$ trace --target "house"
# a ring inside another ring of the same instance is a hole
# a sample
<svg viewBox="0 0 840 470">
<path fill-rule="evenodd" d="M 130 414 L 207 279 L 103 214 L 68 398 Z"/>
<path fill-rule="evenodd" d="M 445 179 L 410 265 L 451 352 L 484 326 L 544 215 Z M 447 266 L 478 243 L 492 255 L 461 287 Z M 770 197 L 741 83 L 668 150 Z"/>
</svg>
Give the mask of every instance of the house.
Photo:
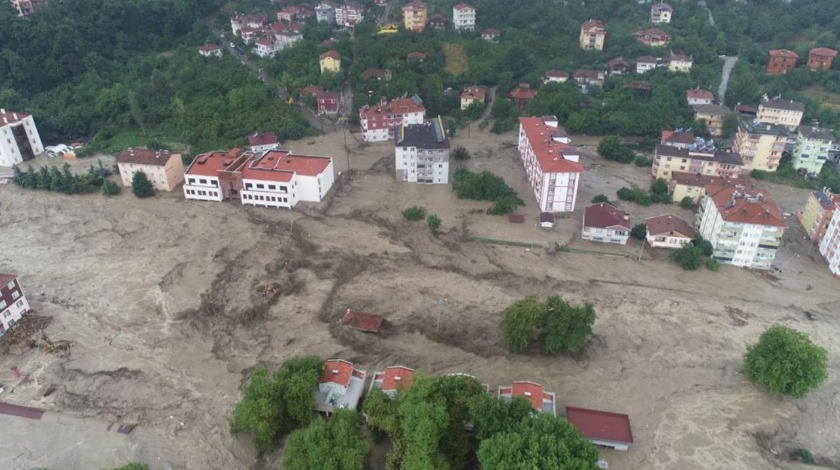
<svg viewBox="0 0 840 470">
<path fill-rule="evenodd" d="M 709 91 L 700 89 L 699 87 L 694 89 L 688 90 L 686 93 L 687 101 L 690 106 L 707 105 L 711 105 L 715 98 L 713 93 Z"/>
<path fill-rule="evenodd" d="M 761 123 L 774 124 L 780 125 L 791 131 L 795 130 L 800 125 L 805 109 L 805 105 L 801 102 L 790 100 L 784 100 L 779 97 L 770 99 L 765 96 L 759 106 L 755 120 Z"/>
<path fill-rule="evenodd" d="M 180 154 L 171 153 L 167 150 L 159 150 L 126 148 L 117 156 L 117 163 L 123 186 L 130 187 L 135 173 L 141 171 L 145 173 L 155 190 L 162 191 L 172 191 L 177 186 L 184 181 L 184 173 L 183 162 Z"/>
<path fill-rule="evenodd" d="M 409 61 L 413 61 L 424 62 L 427 56 L 424 52 L 416 51 L 415 51 L 408 53 L 407 58 Z"/>
<path fill-rule="evenodd" d="M 723 135 L 723 124 L 725 117 L 731 113 L 731 110 L 726 106 L 714 104 L 704 104 L 693 107 L 695 108 L 694 119 L 702 121 L 705 123 L 709 131 L 712 136 L 719 137 Z"/>
<path fill-rule="evenodd" d="M 740 117 L 744 118 L 753 119 L 757 118 L 758 108 L 753 106 L 745 105 L 738 103 L 735 107 L 735 111 Z"/>
<path fill-rule="evenodd" d="M 813 71 L 820 70 L 827 71 L 831 69 L 834 58 L 838 55 L 838 51 L 823 47 L 818 47 L 810 50 L 807 63 L 807 67 Z"/>
<path fill-rule="evenodd" d="M 656 69 L 658 64 L 659 60 L 651 56 L 641 56 L 636 58 L 636 73 L 643 74 L 650 70 Z"/>
<path fill-rule="evenodd" d="M 513 397 L 521 397 L 529 401 L 535 410 L 543 413 L 547 413 L 552 416 L 556 416 L 556 398 L 554 392 L 546 392 L 542 385 L 528 381 L 514 381 L 510 387 L 504 387 L 500 386 L 498 389 L 498 397 L 507 402 L 512 401 Z"/>
<path fill-rule="evenodd" d="M 46 5 L 46 0 L 11 0 L 11 4 L 18 12 L 18 17 L 24 17 L 29 16 L 33 14 L 42 7 Z"/>
<path fill-rule="evenodd" d="M 392 75 L 390 69 L 378 69 L 370 68 L 372 69 L 367 69 L 360 74 L 361 77 L 367 79 L 380 81 L 384 79 L 386 81 L 390 80 Z"/>
<path fill-rule="evenodd" d="M 602 87 L 605 79 L 605 71 L 586 69 L 575 70 L 572 76 L 575 81 L 580 84 L 584 91 L 584 93 L 589 86 L 595 86 Z"/>
<path fill-rule="evenodd" d="M 657 145 L 654 155 L 654 161 L 650 171 L 654 179 L 662 178 L 669 182 L 674 172 L 686 172 L 731 179 L 740 177 L 744 170 L 744 163 L 740 156 L 736 153 L 716 149 L 713 141 L 707 141 L 701 138 L 697 138 L 688 148 L 661 144 Z"/>
<path fill-rule="evenodd" d="M 706 187 L 718 183 L 722 183 L 728 181 L 736 181 L 733 179 L 710 175 L 705 175 L 701 173 L 694 173 L 675 171 L 670 174 L 669 189 L 672 195 L 672 199 L 675 203 L 679 203 L 683 198 L 687 197 L 691 198 L 693 204 L 699 204 L 706 193 Z"/>
<path fill-rule="evenodd" d="M 245 153 L 240 147 L 225 151 L 210 152 L 198 155 L 188 167 L 185 176 L 185 183 L 183 188 L 185 199 L 189 200 L 210 201 L 220 202 L 224 200 L 238 199 L 242 187 L 240 167 L 250 158 L 252 154 Z"/>
<path fill-rule="evenodd" d="M 415 373 L 414 369 L 402 366 L 391 366 L 382 371 L 375 371 L 370 388 L 370 392 L 377 388 L 387 395 L 392 398 L 400 391 L 406 390 L 410 387 L 412 379 Z"/>
<path fill-rule="evenodd" d="M 341 102 L 341 95 L 339 92 L 331 91 L 323 91 L 316 96 L 317 103 L 317 114 L 321 115 L 324 114 L 336 115 L 339 111 Z"/>
<path fill-rule="evenodd" d="M 384 317 L 381 315 L 359 312 L 347 309 L 345 313 L 340 320 L 340 324 L 349 328 L 355 329 L 360 331 L 372 333 L 378 333 L 385 321 Z"/>
<path fill-rule="evenodd" d="M 653 47 L 659 47 L 667 45 L 671 41 L 671 36 L 664 31 L 658 28 L 649 28 L 644 30 L 638 31 L 634 34 L 636 41 L 642 44 Z"/>
<path fill-rule="evenodd" d="M 315 85 L 311 84 L 307 86 L 298 90 L 298 92 L 301 97 L 310 96 L 317 97 L 318 94 L 324 91 L 322 87 Z"/>
<path fill-rule="evenodd" d="M 686 244 L 691 243 L 695 236 L 695 232 L 691 224 L 671 214 L 663 214 L 645 219 L 646 229 L 646 242 L 653 248 L 679 248 Z"/>
<path fill-rule="evenodd" d="M 656 3 L 651 7 L 650 18 L 651 23 L 655 24 L 670 23 L 673 11 L 673 8 L 669 5 L 665 3 L 659 2 L 661 3 Z"/>
<path fill-rule="evenodd" d="M 497 29 L 493 28 L 487 28 L 482 32 L 481 37 L 485 40 L 491 42 L 496 42 L 498 39 L 501 32 Z"/>
<path fill-rule="evenodd" d="M 836 144 L 836 139 L 829 129 L 807 126 L 800 126 L 796 135 L 796 140 L 792 154 L 792 163 L 794 168 L 798 170 L 803 170 L 812 175 L 819 174 L 832 149 Z"/>
<path fill-rule="evenodd" d="M 274 36 L 276 41 L 276 46 L 277 50 L 282 50 L 303 39 L 303 33 L 296 29 L 288 28 L 284 30 L 276 32 Z"/>
<path fill-rule="evenodd" d="M 510 95 L 512 104 L 521 112 L 525 112 L 531 100 L 537 96 L 536 90 L 533 90 L 528 83 L 520 83 L 517 88 L 511 91 Z"/>
<path fill-rule="evenodd" d="M 795 68 L 798 56 L 795 52 L 785 49 L 769 50 L 769 58 L 766 67 L 766 72 L 771 75 L 782 75 Z"/>
<path fill-rule="evenodd" d="M 256 13 L 254 14 L 234 14 L 230 19 L 231 29 L 234 36 L 242 36 L 242 30 L 246 28 L 253 30 L 261 30 L 265 24 L 266 20 L 265 15 Z"/>
<path fill-rule="evenodd" d="M 776 171 L 785 150 L 789 134 L 786 128 L 781 125 L 742 120 L 739 125 L 733 149 L 743 160 L 745 170 Z"/>
<path fill-rule="evenodd" d="M 606 33 L 606 29 L 602 22 L 600 21 L 590 19 L 582 24 L 580 28 L 579 43 L 580 48 L 586 50 L 603 50 Z"/>
<path fill-rule="evenodd" d="M 427 22 L 428 26 L 433 29 L 440 30 L 447 28 L 448 19 L 440 14 L 435 14 L 430 17 Z"/>
<path fill-rule="evenodd" d="M 624 89 L 634 90 L 643 93 L 649 93 L 651 89 L 649 81 L 630 81 L 623 85 Z"/>
<path fill-rule="evenodd" d="M 476 102 L 484 105 L 486 92 L 484 88 L 477 85 L 473 85 L 465 88 L 460 97 L 461 107 L 460 105 L 461 110 L 465 110 L 472 104 Z"/>
<path fill-rule="evenodd" d="M 17 276 L 13 274 L 0 273 L 0 337 L 15 326 L 30 310 L 30 306 L 27 300 L 20 284 Z"/>
<path fill-rule="evenodd" d="M 421 0 L 413 0 L 409 3 L 402 7 L 404 27 L 407 31 L 423 32 L 425 28 L 427 20 L 427 7 Z"/>
<path fill-rule="evenodd" d="M 248 136 L 248 140 L 249 150 L 252 152 L 263 152 L 269 150 L 277 149 L 279 146 L 279 142 L 276 134 L 272 132 L 264 133 L 256 132 L 253 134 Z"/>
<path fill-rule="evenodd" d="M 476 11 L 474 7 L 466 3 L 461 2 L 453 6 L 453 24 L 456 31 L 472 31 L 475 29 L 476 15 Z"/>
<path fill-rule="evenodd" d="M 698 210 L 699 234 L 713 245 L 713 258 L 723 263 L 756 269 L 769 269 L 775 256 L 783 235 L 785 224 L 780 210 L 768 193 L 758 190 L 748 190 L 741 184 L 723 183 L 706 187 L 706 194 Z"/>
<path fill-rule="evenodd" d="M 819 251 L 829 265 L 829 269 L 835 278 L 840 278 L 840 208 L 835 207 L 831 214 L 830 220 L 826 228 L 825 234 L 819 245 Z"/>
<path fill-rule="evenodd" d="M 579 162 L 580 156 L 577 148 L 559 141 L 562 137 L 552 135 L 559 132 L 558 120 L 553 117 L 520 117 L 520 126 L 518 142 L 518 148 L 528 181 L 531 185 L 540 211 L 553 213 L 574 211 L 575 203 L 581 175 L 585 170 Z"/>
<path fill-rule="evenodd" d="M 664 130 L 661 133 L 660 144 L 666 145 L 674 147 L 688 149 L 697 142 L 693 132 L 680 129 L 674 130 L 676 131 Z"/>
<path fill-rule="evenodd" d="M 632 228 L 629 221 L 629 217 L 626 212 L 606 203 L 599 203 L 588 206 L 584 210 L 581 233 L 581 237 L 586 240 L 608 243 L 613 243 L 625 245 L 628 240 L 630 232 Z"/>
<path fill-rule="evenodd" d="M 213 44 L 205 44 L 199 47 L 199 54 L 204 57 L 222 57 L 222 49 L 219 45 Z"/>
<path fill-rule="evenodd" d="M 450 143 L 443 124 L 442 117 L 417 124 L 406 124 L 405 122 L 398 128 L 395 145 L 395 164 L 397 181 L 425 184 L 448 184 L 449 178 Z"/>
<path fill-rule="evenodd" d="M 631 72 L 631 67 L 629 63 L 621 57 L 612 59 L 607 63 L 607 67 L 610 74 L 615 75 L 627 74 Z"/>
<path fill-rule="evenodd" d="M 394 138 L 397 128 L 404 124 L 419 124 L 423 123 L 426 111 L 421 99 L 415 95 L 411 98 L 401 98 L 388 101 L 383 99 L 376 105 L 365 105 L 359 109 L 360 121 L 360 126 L 365 142 L 375 142 L 384 141 Z"/>
<path fill-rule="evenodd" d="M 668 70 L 672 72 L 689 73 L 692 67 L 693 63 L 693 57 L 680 54 L 672 54 L 668 57 Z"/>
<path fill-rule="evenodd" d="M 556 220 L 556 215 L 552 212 L 540 212 L 539 221 L 541 228 L 553 228 L 555 224 Z"/>
<path fill-rule="evenodd" d="M 318 4 L 315 8 L 316 19 L 317 23 L 336 24 L 336 7 L 334 3 L 330 1 L 326 1 Z"/>
<path fill-rule="evenodd" d="M 276 17 L 278 21 L 292 22 L 295 18 L 296 19 L 300 12 L 300 7 L 295 5 L 290 5 L 282 8 L 276 13 Z"/>
<path fill-rule="evenodd" d="M 566 407 L 566 418 L 584 437 L 597 446 L 609 447 L 618 451 L 627 451 L 633 442 L 632 434 L 629 417 L 625 414 L 614 413 L 595 410 L 571 407 Z"/>
<path fill-rule="evenodd" d="M 353 28 L 364 20 L 364 7 L 356 1 L 350 0 L 341 5 L 336 7 L 335 10 L 335 17 L 336 23 L 339 27 L 348 28 Z"/>
<path fill-rule="evenodd" d="M 0 109 L 0 167 L 10 167 L 23 162 L 30 161 L 45 151 L 39 135 L 34 119 L 29 113 L 8 112 L 4 109 Z"/>
<path fill-rule="evenodd" d="M 264 35 L 256 41 L 253 51 L 255 54 L 263 58 L 268 57 L 273 57 L 280 49 L 277 39 L 274 35 Z"/>
<path fill-rule="evenodd" d="M 835 208 L 840 207 L 840 195 L 832 194 L 829 188 L 824 187 L 822 190 L 812 192 L 809 197 L 803 210 L 796 215 L 798 219 L 805 230 L 808 238 L 814 242 L 820 242 L 824 237 Z"/>
<path fill-rule="evenodd" d="M 543 77 L 543 84 L 551 82 L 563 83 L 569 79 L 569 75 L 567 72 L 560 70 L 548 70 Z"/>
<path fill-rule="evenodd" d="M 366 372 L 355 368 L 353 363 L 339 359 L 331 359 L 326 361 L 318 386 L 314 393 L 316 410 L 329 414 L 340 408 L 356 409 L 363 391 L 366 378 Z"/>
<path fill-rule="evenodd" d="M 322 74 L 327 72 L 332 73 L 339 73 L 341 66 L 341 57 L 339 53 L 335 50 L 331 50 L 320 55 L 320 70 Z"/>
<path fill-rule="evenodd" d="M 241 204 L 265 207 L 292 208 L 299 202 L 320 202 L 331 188 L 335 178 L 332 157 L 312 156 L 294 154 L 290 151 L 276 149 L 260 153 L 251 153 L 249 157 L 237 171 L 241 173 L 241 189 L 237 188 L 241 196 Z"/>
<path fill-rule="evenodd" d="M 395 34 L 399 32 L 399 23 L 393 22 L 388 22 L 379 26 L 377 34 Z"/>
<path fill-rule="evenodd" d="M 244 43 L 248 45 L 254 44 L 259 38 L 263 36 L 264 31 L 264 27 L 254 28 L 248 26 L 244 26 L 240 31 L 240 36 Z"/>
</svg>

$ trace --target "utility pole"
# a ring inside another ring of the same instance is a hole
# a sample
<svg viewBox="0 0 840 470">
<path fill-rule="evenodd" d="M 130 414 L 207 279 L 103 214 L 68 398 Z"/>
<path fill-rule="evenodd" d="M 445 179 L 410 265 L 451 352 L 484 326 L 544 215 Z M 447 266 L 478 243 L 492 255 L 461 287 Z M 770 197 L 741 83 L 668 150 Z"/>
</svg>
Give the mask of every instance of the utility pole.
<svg viewBox="0 0 840 470">
<path fill-rule="evenodd" d="M 644 246 L 646 242 L 646 238 L 642 240 L 641 243 L 640 249 L 637 258 L 637 262 L 639 262 L 640 263 L 644 247 Z"/>
<path fill-rule="evenodd" d="M 443 310 L 445 309 L 449 301 L 445 298 L 441 298 L 438 300 L 438 304 L 439 310 L 438 308 L 437 325 L 437 331 L 439 331 L 441 322 L 441 318 Z"/>
</svg>

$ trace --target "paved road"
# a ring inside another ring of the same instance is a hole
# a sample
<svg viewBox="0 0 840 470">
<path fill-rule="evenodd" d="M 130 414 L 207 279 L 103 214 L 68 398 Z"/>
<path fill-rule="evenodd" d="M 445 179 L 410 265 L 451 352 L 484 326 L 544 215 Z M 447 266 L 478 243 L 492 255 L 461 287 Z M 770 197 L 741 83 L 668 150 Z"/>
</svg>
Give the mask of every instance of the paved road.
<svg viewBox="0 0 840 470">
<path fill-rule="evenodd" d="M 43 409 L 35 408 L 12 404 L 4 402 L 0 402 L 0 414 L 25 418 L 36 420 L 40 420 L 45 412 Z"/>
<path fill-rule="evenodd" d="M 719 86 L 717 94 L 718 96 L 718 101 L 721 105 L 725 105 L 725 97 L 731 73 L 738 59 L 738 56 L 723 56 L 724 61 L 724 65 L 722 69 L 722 73 L 721 82 Z"/>
</svg>

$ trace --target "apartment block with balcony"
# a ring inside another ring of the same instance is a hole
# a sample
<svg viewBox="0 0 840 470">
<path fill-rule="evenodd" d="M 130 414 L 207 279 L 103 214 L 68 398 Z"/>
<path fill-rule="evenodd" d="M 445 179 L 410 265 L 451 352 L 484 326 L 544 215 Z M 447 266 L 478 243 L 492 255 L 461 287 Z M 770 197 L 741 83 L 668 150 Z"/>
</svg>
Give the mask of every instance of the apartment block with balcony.
<svg viewBox="0 0 840 470">
<path fill-rule="evenodd" d="M 603 50 L 607 30 L 601 21 L 590 19 L 582 24 L 580 28 L 579 45 L 581 49 L 588 50 Z"/>
<path fill-rule="evenodd" d="M 723 135 L 723 123 L 727 115 L 729 115 L 732 111 L 726 106 L 714 104 L 704 104 L 695 106 L 695 120 L 700 120 L 704 122 L 712 136 L 719 137 Z"/>
<path fill-rule="evenodd" d="M 13 274 L 8 274 L 0 273 L 0 336 L 15 326 L 30 310 L 30 306 L 25 296 L 17 276 Z"/>
<path fill-rule="evenodd" d="M 831 151 L 834 147 L 836 143 L 836 139 L 830 130 L 818 127 L 804 126 L 800 126 L 796 135 L 796 140 L 792 154 L 792 164 L 795 169 L 805 171 L 810 175 L 814 175 L 819 174 Z"/>
<path fill-rule="evenodd" d="M 825 234 L 820 242 L 819 247 L 820 253 L 828 263 L 830 271 L 836 278 L 840 279 L 840 207 L 835 207 L 831 214 L 830 220 L 827 226 Z"/>
<path fill-rule="evenodd" d="M 413 0 L 402 8 L 404 24 L 405 29 L 408 31 L 423 32 L 425 28 L 427 20 L 427 7 L 421 0 Z"/>
<path fill-rule="evenodd" d="M 426 108 L 422 105 L 422 100 L 416 95 L 411 98 L 400 98 L 389 101 L 384 99 L 375 105 L 365 105 L 359 109 L 360 126 L 365 142 L 381 142 L 394 138 L 396 129 L 403 124 L 419 124 L 424 122 Z"/>
<path fill-rule="evenodd" d="M 456 31 L 474 31 L 476 19 L 476 11 L 474 6 L 464 3 L 458 3 L 453 8 L 453 24 Z"/>
<path fill-rule="evenodd" d="M 33 159 L 45 151 L 32 116 L 26 113 L 8 112 L 4 109 L 0 109 L 0 167 L 9 167 Z"/>
<path fill-rule="evenodd" d="M 651 173 L 654 178 L 661 178 L 669 182 L 674 173 L 680 172 L 731 179 L 740 177 L 744 170 L 744 164 L 741 158 L 735 153 L 716 149 L 713 141 L 706 141 L 701 138 L 696 138 L 694 143 L 684 146 L 677 146 L 661 144 L 656 147 Z"/>
<path fill-rule="evenodd" d="M 395 159 L 396 177 L 398 181 L 422 184 L 448 184 L 449 178 L 450 143 L 440 115 L 438 117 L 420 124 L 401 125 L 397 132 L 395 148 Z"/>
<path fill-rule="evenodd" d="M 782 125 L 787 129 L 793 131 L 799 126 L 803 117 L 805 106 L 803 103 L 791 100 L 784 100 L 778 97 L 773 99 L 769 99 L 765 96 L 758 108 L 755 120 L 762 123 Z"/>
<path fill-rule="evenodd" d="M 821 190 L 812 192 L 809 196 L 805 206 L 802 211 L 797 212 L 796 216 L 805 230 L 809 239 L 817 243 L 822 240 L 833 213 L 834 209 L 840 207 L 840 195 L 833 195 L 829 188 L 825 187 Z"/>
<path fill-rule="evenodd" d="M 787 143 L 788 133 L 787 128 L 774 124 L 767 124 L 754 121 L 742 121 L 739 125 L 734 144 L 733 151 L 739 155 L 743 161 L 745 170 L 777 171 Z"/>
</svg>

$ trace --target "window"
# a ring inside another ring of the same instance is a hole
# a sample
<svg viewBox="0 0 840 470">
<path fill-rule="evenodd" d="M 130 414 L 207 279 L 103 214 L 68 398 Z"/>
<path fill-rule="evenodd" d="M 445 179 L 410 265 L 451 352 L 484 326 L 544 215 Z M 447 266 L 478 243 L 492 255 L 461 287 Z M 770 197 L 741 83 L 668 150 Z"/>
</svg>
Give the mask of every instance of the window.
<svg viewBox="0 0 840 470">
<path fill-rule="evenodd" d="M 267 185 L 268 189 L 271 190 L 276 190 L 276 185 Z"/>
<path fill-rule="evenodd" d="M 0 301 L 0 309 L 5 309 L 7 306 L 7 304 L 5 300 L 1 300 L 3 301 Z M 5 316 L 7 317 L 10 316 L 10 312 L 6 312 Z"/>
<path fill-rule="evenodd" d="M 205 179 L 201 179 L 199 180 L 200 184 L 205 184 L 205 185 L 207 184 L 207 180 Z"/>
<path fill-rule="evenodd" d="M 189 184 L 195 184 L 195 178 L 189 178 L 188 180 Z"/>
<path fill-rule="evenodd" d="M 10 290 L 15 288 L 15 281 L 11 281 L 7 284 L 7 288 L 10 289 Z"/>
<path fill-rule="evenodd" d="M 23 300 L 19 300 L 16 304 L 17 307 L 22 308 L 23 306 Z"/>
<path fill-rule="evenodd" d="M 262 184 L 256 184 L 256 188 L 259 189 L 264 189 L 264 185 Z"/>
<path fill-rule="evenodd" d="M 20 297 L 20 293 L 17 291 L 12 291 L 12 297 L 14 301 Z"/>
</svg>

